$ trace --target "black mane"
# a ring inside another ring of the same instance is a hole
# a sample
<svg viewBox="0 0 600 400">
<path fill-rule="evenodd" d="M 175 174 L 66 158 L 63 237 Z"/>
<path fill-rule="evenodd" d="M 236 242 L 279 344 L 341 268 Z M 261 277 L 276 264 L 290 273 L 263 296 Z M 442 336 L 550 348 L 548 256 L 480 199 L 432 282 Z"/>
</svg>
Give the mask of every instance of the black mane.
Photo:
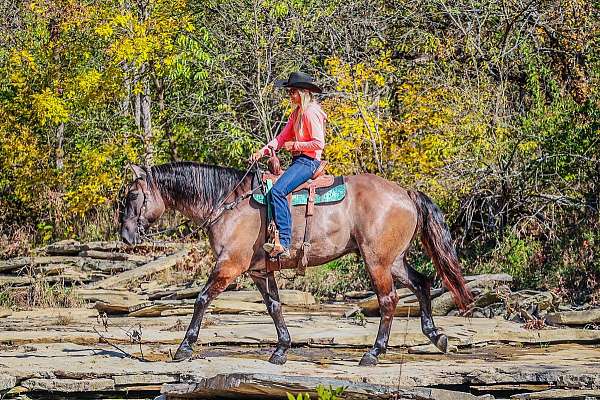
<svg viewBox="0 0 600 400">
<path fill-rule="evenodd" d="M 150 179 L 147 180 L 160 191 L 163 197 L 174 204 L 186 206 L 199 206 L 210 212 L 218 206 L 240 181 L 244 177 L 244 172 L 232 168 L 188 162 L 175 162 L 151 167 Z"/>
</svg>

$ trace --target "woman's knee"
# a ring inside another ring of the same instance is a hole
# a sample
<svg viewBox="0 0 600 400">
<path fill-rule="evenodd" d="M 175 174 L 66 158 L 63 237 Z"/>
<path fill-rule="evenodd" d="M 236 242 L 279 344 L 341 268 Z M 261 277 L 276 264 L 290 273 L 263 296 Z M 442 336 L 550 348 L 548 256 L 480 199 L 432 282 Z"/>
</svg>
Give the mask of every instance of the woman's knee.
<svg viewBox="0 0 600 400">
<path fill-rule="evenodd" d="M 278 185 L 274 185 L 271 190 L 272 197 L 283 198 L 287 195 L 283 189 L 279 186 Z"/>
</svg>

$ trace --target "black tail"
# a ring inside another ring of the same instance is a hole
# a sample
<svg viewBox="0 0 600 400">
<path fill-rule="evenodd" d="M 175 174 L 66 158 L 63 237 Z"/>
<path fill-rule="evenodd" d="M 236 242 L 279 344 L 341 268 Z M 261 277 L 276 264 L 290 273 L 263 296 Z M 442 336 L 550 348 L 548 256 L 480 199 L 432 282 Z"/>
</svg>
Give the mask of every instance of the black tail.
<svg viewBox="0 0 600 400">
<path fill-rule="evenodd" d="M 418 227 L 420 227 L 421 241 L 428 255 L 432 260 L 437 272 L 440 276 L 445 286 L 452 294 L 456 304 L 460 310 L 465 311 L 473 300 L 470 290 L 466 285 L 462 274 L 460 264 L 453 245 L 449 229 L 444 220 L 442 212 L 432 201 L 428 196 L 419 191 L 409 191 L 409 195 L 417 207 L 418 213 Z"/>
</svg>

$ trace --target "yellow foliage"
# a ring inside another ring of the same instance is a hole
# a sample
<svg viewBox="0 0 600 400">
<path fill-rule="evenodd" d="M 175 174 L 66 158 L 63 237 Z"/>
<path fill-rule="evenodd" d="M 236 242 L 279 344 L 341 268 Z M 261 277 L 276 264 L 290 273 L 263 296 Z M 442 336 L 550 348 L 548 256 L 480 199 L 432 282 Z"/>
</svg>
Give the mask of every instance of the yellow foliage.
<svg viewBox="0 0 600 400">
<path fill-rule="evenodd" d="M 386 115 L 386 111 L 389 107 L 389 101 L 383 96 L 379 96 L 378 91 L 386 85 L 386 76 L 395 70 L 390 62 L 389 53 L 384 52 L 372 63 L 361 63 L 353 65 L 345 62 L 338 58 L 329 58 L 325 63 L 328 69 L 328 73 L 336 79 L 337 85 L 336 89 L 343 94 L 335 98 L 324 100 L 323 106 L 328 115 L 328 133 L 327 140 L 328 144 L 325 150 L 325 155 L 332 164 L 332 173 L 355 173 L 361 171 L 381 172 L 382 152 L 388 141 L 389 131 L 393 124 L 391 119 Z"/>
<path fill-rule="evenodd" d="M 69 188 L 65 194 L 64 199 L 67 205 L 67 213 L 82 217 L 98 206 L 106 205 L 122 183 L 120 176 L 119 164 L 114 161 L 123 158 L 132 160 L 136 159 L 137 150 L 127 140 L 119 140 L 118 142 L 106 143 L 99 146 L 86 146 L 81 148 L 77 156 L 69 160 L 65 177 L 70 183 Z"/>
<path fill-rule="evenodd" d="M 177 36 L 184 32 L 193 32 L 195 29 L 192 18 L 187 5 L 187 0 L 150 0 L 148 7 L 152 12 L 146 20 L 140 20 L 132 11 L 123 11 L 115 15 L 107 15 L 108 21 L 96 28 L 95 32 L 99 36 L 106 39 L 112 39 L 108 49 L 115 63 L 128 62 L 138 67 L 151 60 L 155 69 L 159 73 L 164 69 L 173 66 L 178 54 L 174 45 Z"/>
<path fill-rule="evenodd" d="M 36 115 L 42 126 L 49 122 L 56 124 L 68 121 L 69 114 L 64 101 L 60 98 L 54 95 L 49 88 L 45 88 L 42 93 L 34 94 L 32 96 L 32 103 L 34 114 Z"/>
<path fill-rule="evenodd" d="M 17 125 L 12 119 L 10 127 L 6 125 L 0 132 L 0 164 L 2 171 L 11 171 L 10 182 L 12 192 L 19 201 L 34 208 L 39 208 L 42 203 L 39 198 L 45 187 L 52 184 L 52 176 L 44 167 L 48 159 L 48 149 L 45 143 L 40 143 L 37 138 L 28 127 Z"/>
<path fill-rule="evenodd" d="M 102 75 L 101 73 L 94 69 L 91 69 L 80 74 L 77 78 L 77 86 L 78 92 L 84 96 L 87 96 L 93 93 L 98 87 L 101 81 Z"/>
<path fill-rule="evenodd" d="M 114 30 L 111 23 L 104 23 L 96 28 L 95 31 L 96 34 L 105 39 L 110 37 L 114 34 Z"/>
<path fill-rule="evenodd" d="M 390 63 L 388 54 L 384 53 L 373 61 L 352 65 L 337 58 L 327 59 L 328 74 L 336 79 L 339 95 L 324 101 L 323 106 L 328 115 L 325 157 L 332 163 L 331 172 L 338 174 L 348 174 L 360 172 L 374 172 L 408 186 L 427 187 L 428 193 L 439 199 L 449 201 L 457 196 L 457 191 L 463 193 L 470 190 L 469 179 L 464 177 L 455 188 L 455 180 L 444 171 L 447 166 L 467 159 L 475 165 L 477 159 L 485 159 L 506 142 L 507 130 L 500 125 L 496 126 L 495 138 L 491 138 L 484 110 L 478 111 L 478 98 L 467 98 L 452 85 L 432 87 L 430 77 L 411 71 L 393 91 L 386 91 L 391 85 L 388 77 L 397 70 Z"/>
</svg>

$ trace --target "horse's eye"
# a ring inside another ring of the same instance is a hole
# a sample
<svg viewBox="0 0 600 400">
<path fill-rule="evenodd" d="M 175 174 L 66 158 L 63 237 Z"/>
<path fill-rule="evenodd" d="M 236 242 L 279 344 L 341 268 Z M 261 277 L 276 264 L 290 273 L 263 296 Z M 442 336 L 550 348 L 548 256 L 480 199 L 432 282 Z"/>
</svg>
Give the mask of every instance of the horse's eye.
<svg viewBox="0 0 600 400">
<path fill-rule="evenodd" d="M 132 201 L 137 199 L 138 198 L 138 194 L 136 193 L 130 192 L 128 196 L 129 199 L 132 200 Z"/>
</svg>

